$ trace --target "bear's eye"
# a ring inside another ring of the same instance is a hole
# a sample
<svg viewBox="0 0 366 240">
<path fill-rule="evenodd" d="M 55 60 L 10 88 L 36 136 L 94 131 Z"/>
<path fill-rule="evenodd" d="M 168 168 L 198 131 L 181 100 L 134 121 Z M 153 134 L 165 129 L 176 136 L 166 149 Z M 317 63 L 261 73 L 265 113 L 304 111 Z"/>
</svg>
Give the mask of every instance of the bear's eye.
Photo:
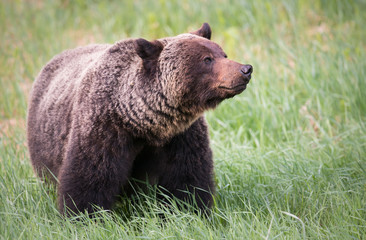
<svg viewBox="0 0 366 240">
<path fill-rule="evenodd" d="M 225 54 L 224 57 L 225 58 L 229 57 Z"/>
<path fill-rule="evenodd" d="M 208 64 L 212 62 L 214 60 L 210 57 L 205 57 L 204 60 L 205 63 Z"/>
</svg>

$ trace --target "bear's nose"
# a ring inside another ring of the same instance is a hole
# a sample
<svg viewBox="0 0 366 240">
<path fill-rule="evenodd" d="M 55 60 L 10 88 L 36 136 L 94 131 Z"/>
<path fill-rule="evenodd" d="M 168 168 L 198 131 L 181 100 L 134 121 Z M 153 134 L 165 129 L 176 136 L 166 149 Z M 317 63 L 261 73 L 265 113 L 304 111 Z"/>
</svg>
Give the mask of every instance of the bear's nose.
<svg viewBox="0 0 366 240">
<path fill-rule="evenodd" d="M 253 67 L 250 65 L 243 65 L 240 70 L 242 77 L 243 75 L 243 79 L 247 85 L 247 82 L 248 84 L 251 78 L 251 74 L 253 71 Z"/>
<path fill-rule="evenodd" d="M 243 65 L 241 68 L 241 72 L 244 76 L 245 77 L 249 77 L 250 75 L 253 71 L 253 67 L 250 65 Z"/>
</svg>

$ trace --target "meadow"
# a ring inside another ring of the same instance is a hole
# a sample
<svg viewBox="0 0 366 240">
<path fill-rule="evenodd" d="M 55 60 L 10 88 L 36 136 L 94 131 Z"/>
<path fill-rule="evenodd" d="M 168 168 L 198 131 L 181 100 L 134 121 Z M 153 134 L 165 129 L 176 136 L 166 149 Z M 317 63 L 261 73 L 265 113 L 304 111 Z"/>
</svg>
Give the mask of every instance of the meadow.
<svg viewBox="0 0 366 240">
<path fill-rule="evenodd" d="M 55 1 L 21 0 L 1 0 L 0 8 L 0 239 L 366 239 L 366 0 L 339 0 L 305 1 L 280 0 L 236 1 L 232 0 L 134 1 L 60 0 Z M 113 211 L 100 211 L 93 220 L 85 215 L 64 220 L 56 208 L 56 188 L 42 183 L 33 173 L 26 144 L 26 112 L 28 98 L 32 83 L 44 64 L 63 50 L 91 43 L 112 43 L 121 39 L 142 37 L 150 40 L 196 30 L 204 22 L 208 22 L 213 30 L 212 40 L 220 44 L 231 59 L 254 66 L 253 79 L 242 94 L 224 102 L 215 110 L 206 113 L 210 130 L 211 144 L 214 154 L 217 191 L 211 216 L 205 217 L 190 211 L 180 211 L 172 199 L 173 209 L 168 209 L 154 199 L 154 193 L 142 195 L 132 204 L 131 199 L 123 198 Z"/>
</svg>

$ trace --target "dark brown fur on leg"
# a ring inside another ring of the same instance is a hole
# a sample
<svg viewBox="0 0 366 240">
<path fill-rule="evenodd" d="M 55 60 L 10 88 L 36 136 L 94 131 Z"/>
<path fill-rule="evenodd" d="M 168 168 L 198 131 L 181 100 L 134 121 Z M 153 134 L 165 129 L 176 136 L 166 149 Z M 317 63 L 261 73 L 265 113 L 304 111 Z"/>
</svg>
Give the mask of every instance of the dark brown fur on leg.
<svg viewBox="0 0 366 240">
<path fill-rule="evenodd" d="M 206 124 L 204 118 L 200 118 L 188 129 L 184 132 L 173 138 L 172 141 L 164 148 L 168 157 L 164 173 L 159 180 L 159 184 L 175 197 L 190 203 L 195 203 L 199 209 L 205 212 L 213 203 L 212 194 L 214 193 L 213 168 L 212 152 L 209 146 L 209 142 Z"/>
<path fill-rule="evenodd" d="M 115 201 L 117 196 L 121 194 L 122 186 L 127 183 L 128 178 L 132 163 L 139 149 L 140 144 L 135 142 L 123 131 L 113 130 L 112 126 L 106 131 L 93 131 L 91 135 L 84 137 L 77 133 L 72 134 L 71 140 L 65 161 L 60 170 L 59 177 L 58 202 L 60 211 L 69 215 L 73 213 L 82 212 L 86 210 L 91 214 L 94 210 L 94 205 L 106 209 L 110 209 Z"/>
<path fill-rule="evenodd" d="M 201 117 L 189 128 L 182 133 L 176 136 L 168 143 L 164 147 L 145 146 L 143 150 L 138 154 L 134 163 L 131 178 L 138 180 L 133 182 L 133 188 L 143 190 L 146 188 L 145 183 L 158 185 L 162 192 L 159 198 L 165 201 L 164 196 L 172 196 L 191 204 L 195 203 L 198 208 L 204 212 L 212 206 L 213 200 L 212 196 L 215 190 L 213 178 L 213 166 L 212 153 L 210 148 L 207 128 L 204 117 Z M 127 192 L 131 192 L 131 189 L 126 189 Z"/>
</svg>

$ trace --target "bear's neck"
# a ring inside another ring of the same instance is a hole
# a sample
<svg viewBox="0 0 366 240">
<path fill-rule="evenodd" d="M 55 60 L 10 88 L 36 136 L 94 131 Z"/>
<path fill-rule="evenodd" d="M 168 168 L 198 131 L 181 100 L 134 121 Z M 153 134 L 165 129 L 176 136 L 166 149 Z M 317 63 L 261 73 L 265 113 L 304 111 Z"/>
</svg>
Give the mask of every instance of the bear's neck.
<svg viewBox="0 0 366 240">
<path fill-rule="evenodd" d="M 119 114 L 122 118 L 123 123 L 126 129 L 137 138 L 146 139 L 149 144 L 157 146 L 162 146 L 166 143 L 173 137 L 178 134 L 184 132 L 201 114 L 196 114 L 186 108 L 179 107 L 164 94 L 157 83 L 152 90 L 151 85 L 149 87 L 141 86 L 131 87 L 129 91 L 124 91 L 123 101 L 120 101 Z"/>
</svg>

